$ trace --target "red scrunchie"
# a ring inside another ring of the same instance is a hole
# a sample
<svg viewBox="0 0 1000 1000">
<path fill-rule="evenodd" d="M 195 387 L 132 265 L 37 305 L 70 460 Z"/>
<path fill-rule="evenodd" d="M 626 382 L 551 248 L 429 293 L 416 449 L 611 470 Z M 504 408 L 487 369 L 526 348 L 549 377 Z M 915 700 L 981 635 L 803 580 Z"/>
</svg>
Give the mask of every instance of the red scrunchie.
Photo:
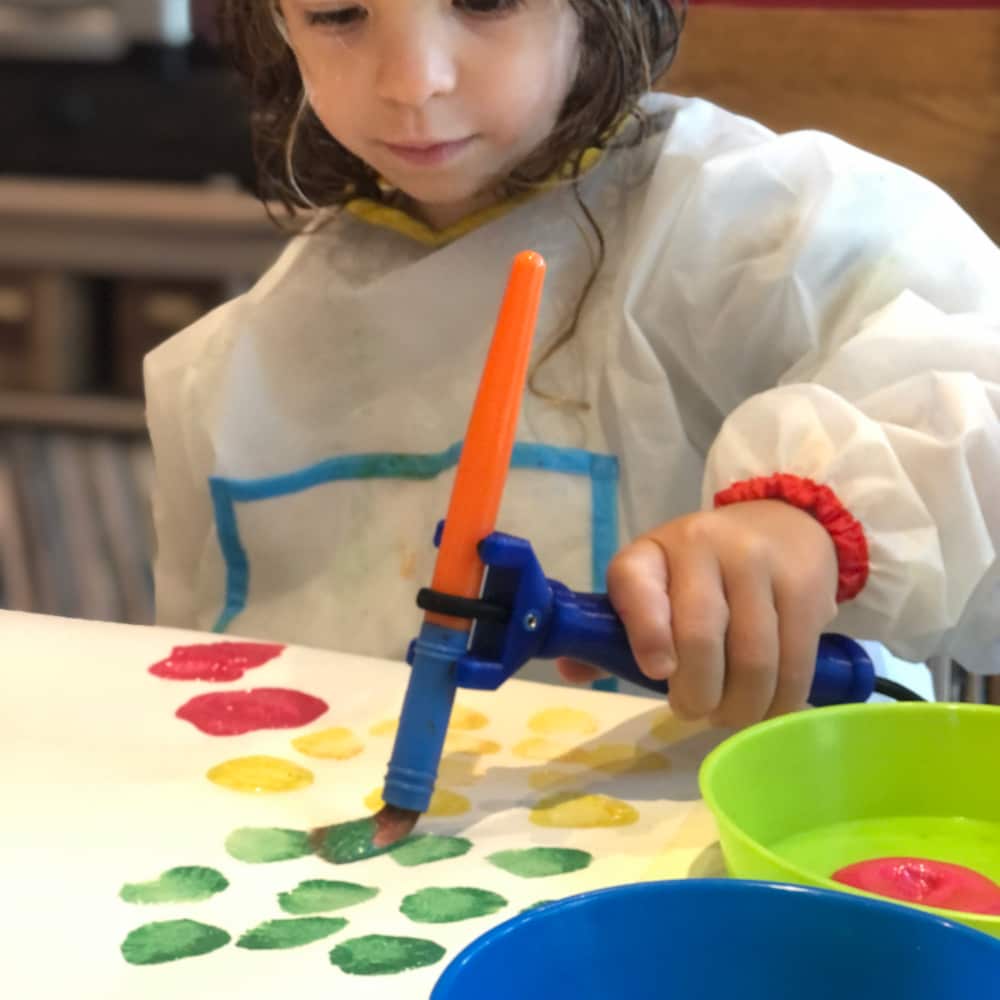
<svg viewBox="0 0 1000 1000">
<path fill-rule="evenodd" d="M 838 560 L 838 587 L 836 597 L 837 602 L 848 601 L 861 592 L 867 580 L 869 571 L 869 556 L 867 542 L 862 525 L 849 512 L 830 488 L 808 479 L 789 474 L 777 473 L 770 476 L 754 478 L 736 483 L 714 495 L 714 505 L 720 507 L 738 502 L 763 499 L 776 499 L 784 501 L 812 515 L 828 532 L 835 546 Z"/>
</svg>

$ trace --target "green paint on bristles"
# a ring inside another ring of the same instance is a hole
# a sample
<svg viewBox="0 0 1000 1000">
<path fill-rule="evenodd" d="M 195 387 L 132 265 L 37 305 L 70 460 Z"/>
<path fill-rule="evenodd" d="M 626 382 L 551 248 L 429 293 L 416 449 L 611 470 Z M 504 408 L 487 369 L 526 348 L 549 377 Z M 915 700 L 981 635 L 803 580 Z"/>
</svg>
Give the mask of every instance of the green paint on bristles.
<svg viewBox="0 0 1000 1000">
<path fill-rule="evenodd" d="M 363 819 L 350 821 L 316 829 L 311 833 L 311 840 L 317 855 L 334 864 L 345 864 L 368 859 L 390 852 L 410 839 L 406 837 L 394 843 L 380 847 L 375 846 L 374 839 L 377 828 L 375 819 L 371 817 Z"/>
</svg>

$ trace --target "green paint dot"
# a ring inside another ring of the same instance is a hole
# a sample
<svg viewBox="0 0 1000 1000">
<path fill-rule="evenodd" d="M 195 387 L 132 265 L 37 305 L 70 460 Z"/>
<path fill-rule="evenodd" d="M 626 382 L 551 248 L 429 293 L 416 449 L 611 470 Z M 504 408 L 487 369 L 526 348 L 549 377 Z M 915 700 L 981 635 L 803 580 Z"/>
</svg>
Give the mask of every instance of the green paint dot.
<svg viewBox="0 0 1000 1000">
<path fill-rule="evenodd" d="M 484 916 L 495 912 L 507 905 L 507 900 L 495 893 L 473 888 L 428 888 L 405 897 L 400 907 L 401 912 L 415 922 L 424 923 L 449 923 Z"/>
<path fill-rule="evenodd" d="M 486 859 L 496 866 L 512 874 L 525 878 L 536 878 L 563 874 L 583 869 L 589 866 L 592 860 L 592 855 L 585 851 L 566 848 L 556 848 L 539 847 L 527 849 L 502 851 L 492 854 Z"/>
<path fill-rule="evenodd" d="M 346 973 L 357 975 L 379 975 L 392 974 L 433 965 L 445 955 L 445 948 L 429 940 L 405 937 L 394 937 L 379 935 L 369 935 L 341 943 L 330 952 L 330 962 Z"/>
<path fill-rule="evenodd" d="M 302 882 L 293 890 L 278 894 L 280 908 L 287 913 L 299 915 L 320 913 L 352 906 L 366 901 L 376 896 L 379 889 L 346 882 L 319 880 L 307 880 Z"/>
<path fill-rule="evenodd" d="M 291 829 L 265 828 L 245 828 L 237 829 L 226 838 L 225 845 L 226 851 L 237 860 L 252 864 L 277 862 L 306 856 L 314 852 L 307 832 Z"/>
<path fill-rule="evenodd" d="M 203 901 L 226 889 L 230 883 L 221 873 L 212 868 L 191 866 L 173 868 L 161 874 L 157 879 L 142 883 L 132 883 L 124 885 L 119 894 L 120 898 L 128 903 L 149 904 Z"/>
<path fill-rule="evenodd" d="M 237 947 L 253 950 L 269 950 L 293 948 L 308 944 L 332 935 L 347 926 L 348 921 L 343 918 L 306 917 L 295 919 L 276 919 L 261 924 L 242 935 L 237 942 Z"/>
<path fill-rule="evenodd" d="M 401 843 L 391 854 L 394 860 L 401 865 L 409 867 L 462 856 L 471 849 L 471 841 L 464 838 L 426 834 L 415 836 Z"/>
<path fill-rule="evenodd" d="M 230 943 L 230 935 L 220 928 L 190 920 L 174 920 L 146 924 L 130 932 L 121 946 L 122 955 L 127 962 L 134 965 L 146 965 L 159 964 L 210 953 Z"/>
<path fill-rule="evenodd" d="M 316 852 L 324 859 L 335 864 L 344 864 L 367 859 L 390 852 L 409 840 L 405 838 L 383 847 L 376 847 L 373 842 L 376 831 L 376 824 L 374 818 L 369 818 L 332 825 L 314 830 L 311 836 L 311 840 Z"/>
</svg>

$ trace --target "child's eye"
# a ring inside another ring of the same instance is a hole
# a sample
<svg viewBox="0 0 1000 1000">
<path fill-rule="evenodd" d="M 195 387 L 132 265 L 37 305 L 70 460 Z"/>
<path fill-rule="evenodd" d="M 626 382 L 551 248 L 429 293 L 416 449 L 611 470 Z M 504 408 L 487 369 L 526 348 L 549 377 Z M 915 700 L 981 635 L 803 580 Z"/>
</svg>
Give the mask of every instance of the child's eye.
<svg viewBox="0 0 1000 1000">
<path fill-rule="evenodd" d="M 508 13 L 521 6 L 524 0 L 454 0 L 454 6 L 470 14 L 484 16 L 495 16 Z"/>
<path fill-rule="evenodd" d="M 340 8 L 306 11 L 306 20 L 309 26 L 343 28 L 353 26 L 364 20 L 368 16 L 365 8 L 358 6 L 349 6 Z"/>
</svg>

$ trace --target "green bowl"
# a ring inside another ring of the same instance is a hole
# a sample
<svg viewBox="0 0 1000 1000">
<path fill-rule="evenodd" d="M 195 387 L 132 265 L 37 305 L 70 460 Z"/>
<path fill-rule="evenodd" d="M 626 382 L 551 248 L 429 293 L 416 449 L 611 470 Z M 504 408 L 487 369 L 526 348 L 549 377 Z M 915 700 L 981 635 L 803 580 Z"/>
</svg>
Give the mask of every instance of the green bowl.
<svg viewBox="0 0 1000 1000">
<path fill-rule="evenodd" d="M 804 711 L 759 724 L 730 737 L 706 758 L 699 775 L 701 792 L 716 820 L 729 873 L 737 878 L 790 882 L 873 896 L 831 880 L 832 873 L 849 864 L 878 857 L 909 856 L 961 864 L 1000 884 L 1000 707 L 960 704 L 886 703 L 841 706 Z M 1000 937 L 1000 917 L 920 906 L 916 907 Z"/>
</svg>

